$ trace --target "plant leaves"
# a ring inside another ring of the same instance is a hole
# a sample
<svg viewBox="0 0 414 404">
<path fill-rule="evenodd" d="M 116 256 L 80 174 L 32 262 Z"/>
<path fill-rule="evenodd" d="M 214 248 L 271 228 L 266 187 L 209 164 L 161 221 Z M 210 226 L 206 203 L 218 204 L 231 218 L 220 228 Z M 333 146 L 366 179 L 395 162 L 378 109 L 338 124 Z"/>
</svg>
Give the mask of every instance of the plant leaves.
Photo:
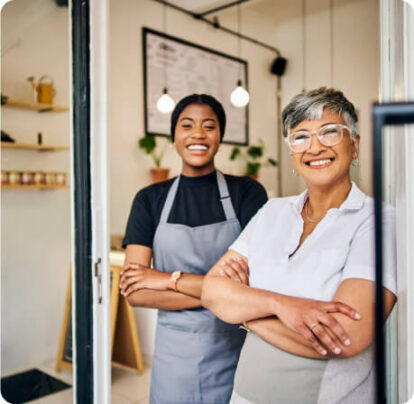
<svg viewBox="0 0 414 404">
<path fill-rule="evenodd" d="M 233 147 L 233 148 L 230 155 L 230 160 L 234 160 L 239 156 L 241 152 L 239 147 Z"/>
<path fill-rule="evenodd" d="M 154 137 L 146 135 L 138 141 L 139 148 L 149 155 L 153 152 L 156 146 L 156 142 Z"/>
<path fill-rule="evenodd" d="M 277 166 L 278 165 L 277 161 L 272 158 L 268 158 L 268 163 L 273 166 Z"/>
<path fill-rule="evenodd" d="M 253 163 L 254 162 L 248 162 L 246 168 L 246 174 L 249 175 L 253 175 L 257 174 L 261 166 L 261 163 L 257 162 Z"/>
<path fill-rule="evenodd" d="M 263 153 L 263 148 L 262 146 L 258 146 L 252 145 L 247 150 L 247 154 L 254 159 L 256 159 L 262 157 Z"/>
</svg>

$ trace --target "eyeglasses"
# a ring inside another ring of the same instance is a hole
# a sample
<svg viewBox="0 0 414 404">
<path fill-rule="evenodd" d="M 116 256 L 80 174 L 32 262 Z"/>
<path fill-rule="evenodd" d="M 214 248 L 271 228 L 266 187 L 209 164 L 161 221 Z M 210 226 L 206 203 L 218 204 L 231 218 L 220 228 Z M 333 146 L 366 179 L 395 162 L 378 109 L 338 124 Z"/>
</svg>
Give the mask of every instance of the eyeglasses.
<svg viewBox="0 0 414 404">
<path fill-rule="evenodd" d="M 313 131 L 300 130 L 296 132 L 290 134 L 284 139 L 293 153 L 302 153 L 309 149 L 311 145 L 312 139 L 312 134 L 316 134 L 321 144 L 329 147 L 334 146 L 338 144 L 342 141 L 343 137 L 344 130 L 347 130 L 350 134 L 353 141 L 354 139 L 353 133 L 351 129 L 345 125 L 339 124 L 329 124 Z"/>
</svg>

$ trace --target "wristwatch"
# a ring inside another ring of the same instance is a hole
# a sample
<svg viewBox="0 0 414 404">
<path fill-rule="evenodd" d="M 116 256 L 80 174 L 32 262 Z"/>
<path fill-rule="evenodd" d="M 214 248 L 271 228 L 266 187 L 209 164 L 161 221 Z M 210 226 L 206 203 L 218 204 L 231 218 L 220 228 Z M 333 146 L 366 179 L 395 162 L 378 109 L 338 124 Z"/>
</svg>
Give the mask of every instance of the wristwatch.
<svg viewBox="0 0 414 404">
<path fill-rule="evenodd" d="M 182 275 L 182 271 L 176 270 L 178 271 L 174 271 L 171 275 L 170 282 L 170 288 L 177 292 L 178 292 L 177 287 L 177 282 L 180 278 Z"/>
</svg>

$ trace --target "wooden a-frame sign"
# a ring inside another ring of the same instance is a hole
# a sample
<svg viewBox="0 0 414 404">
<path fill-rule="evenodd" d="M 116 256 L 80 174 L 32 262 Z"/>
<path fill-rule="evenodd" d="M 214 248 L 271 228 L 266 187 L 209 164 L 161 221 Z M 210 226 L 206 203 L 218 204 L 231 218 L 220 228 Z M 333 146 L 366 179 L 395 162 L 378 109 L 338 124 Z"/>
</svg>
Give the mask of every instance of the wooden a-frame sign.
<svg viewBox="0 0 414 404">
<path fill-rule="evenodd" d="M 143 373 L 143 368 L 142 357 L 135 319 L 133 310 L 125 297 L 120 295 L 119 288 L 121 266 L 111 266 L 111 292 L 110 299 L 111 321 L 110 329 L 111 335 L 111 345 L 112 365 L 135 369 L 139 375 Z M 56 373 L 64 369 L 72 370 L 72 333 L 71 310 L 71 273 L 69 273 L 69 278 L 63 319 L 60 339 L 56 363 Z"/>
</svg>

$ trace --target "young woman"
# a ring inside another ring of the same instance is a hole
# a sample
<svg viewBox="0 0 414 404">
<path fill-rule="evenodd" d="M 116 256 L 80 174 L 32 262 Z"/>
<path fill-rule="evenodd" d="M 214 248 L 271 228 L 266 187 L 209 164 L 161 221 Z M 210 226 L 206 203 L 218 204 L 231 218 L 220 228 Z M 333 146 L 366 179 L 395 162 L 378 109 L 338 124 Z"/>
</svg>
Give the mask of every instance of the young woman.
<svg viewBox="0 0 414 404">
<path fill-rule="evenodd" d="M 178 103 L 171 116 L 171 133 L 176 149 L 182 160 L 182 174 L 176 178 L 144 188 L 135 197 L 128 222 L 124 244 L 126 248 L 126 262 L 121 278 L 121 290 L 132 306 L 159 308 L 151 385 L 151 403 L 228 403 L 232 392 L 234 373 L 245 336 L 238 326 L 225 323 L 201 306 L 200 299 L 203 279 L 206 273 L 223 254 L 255 213 L 267 200 L 264 188 L 257 182 L 248 178 L 224 175 L 215 169 L 214 159 L 225 131 L 226 118 L 222 105 L 211 96 L 194 94 L 183 99 Z M 154 268 L 150 268 L 152 257 Z"/>
<path fill-rule="evenodd" d="M 374 326 L 374 223 L 373 200 L 360 191 L 350 178 L 350 164 L 359 157 L 359 136 L 356 129 L 357 117 L 354 107 L 341 92 L 333 89 L 321 88 L 297 95 L 283 111 L 284 134 L 291 153 L 295 170 L 306 182 L 307 190 L 300 195 L 270 200 L 251 221 L 220 262 L 211 271 L 204 281 L 202 303 L 221 318 L 231 323 L 245 322 L 246 328 L 250 329 L 241 353 L 236 373 L 232 403 L 242 404 L 281 403 L 374 403 L 374 381 L 372 343 Z M 384 210 L 384 296 L 386 317 L 390 313 L 396 298 L 395 218 L 393 209 L 388 205 Z M 247 273 L 251 286 L 233 280 Z"/>
</svg>

